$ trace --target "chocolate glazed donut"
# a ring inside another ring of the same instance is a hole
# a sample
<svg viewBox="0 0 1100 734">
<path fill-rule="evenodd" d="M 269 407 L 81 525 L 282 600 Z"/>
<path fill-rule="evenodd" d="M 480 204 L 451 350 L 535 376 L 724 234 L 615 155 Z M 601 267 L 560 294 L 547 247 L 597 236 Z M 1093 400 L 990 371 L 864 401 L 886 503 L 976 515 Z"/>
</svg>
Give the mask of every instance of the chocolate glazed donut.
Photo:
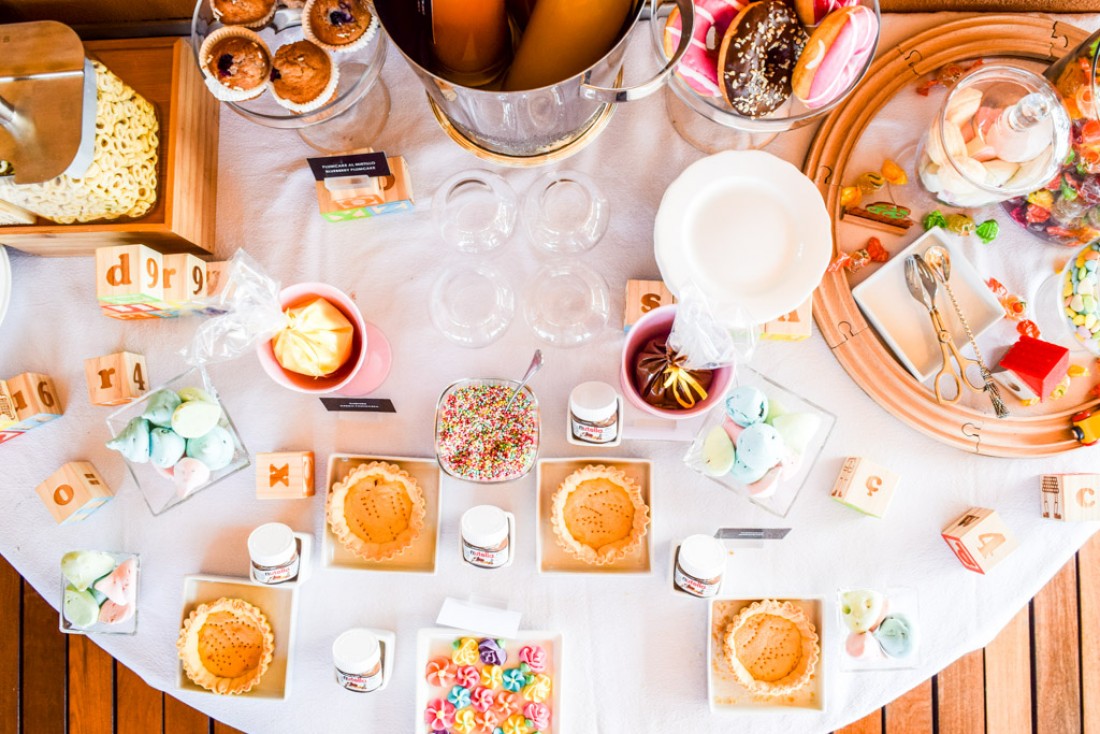
<svg viewBox="0 0 1100 734">
<path fill-rule="evenodd" d="M 777 108 L 791 96 L 793 71 L 807 41 L 807 35 L 794 10 L 782 0 L 760 0 L 749 5 L 740 12 L 725 34 L 719 56 L 723 96 L 737 113 L 753 118 L 764 116 Z"/>
</svg>

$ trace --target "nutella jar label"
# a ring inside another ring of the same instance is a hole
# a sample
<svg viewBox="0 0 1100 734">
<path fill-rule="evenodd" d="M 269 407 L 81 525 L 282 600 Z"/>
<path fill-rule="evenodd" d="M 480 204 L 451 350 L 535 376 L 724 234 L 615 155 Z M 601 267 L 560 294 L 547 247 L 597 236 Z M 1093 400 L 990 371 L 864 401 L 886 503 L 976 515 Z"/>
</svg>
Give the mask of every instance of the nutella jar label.
<svg viewBox="0 0 1100 734">
<path fill-rule="evenodd" d="M 574 417 L 571 417 L 571 429 L 575 439 L 596 444 L 608 443 L 616 440 L 618 428 L 617 421 L 613 421 L 609 426 L 601 426 L 585 421 L 581 421 Z"/>
<path fill-rule="evenodd" d="M 674 572 L 674 583 L 676 587 L 689 594 L 702 598 L 708 598 L 716 595 L 720 587 L 720 580 L 709 583 L 703 581 L 685 573 L 677 563 Z"/>
<path fill-rule="evenodd" d="M 495 550 L 480 548 L 464 542 L 462 544 L 464 560 L 472 565 L 487 568 L 497 568 L 506 564 L 509 560 L 510 546 L 506 543 L 503 548 Z"/>
<path fill-rule="evenodd" d="M 381 687 L 383 680 L 383 673 L 380 665 L 376 673 L 370 675 L 352 674 L 337 670 L 336 675 L 339 683 L 348 690 L 358 692 L 369 692 L 374 691 Z"/>
<path fill-rule="evenodd" d="M 300 564 L 300 556 L 295 555 L 294 560 L 287 564 L 279 566 L 264 567 L 253 565 L 253 576 L 257 582 L 268 585 L 272 585 L 294 580 L 298 575 Z"/>
</svg>

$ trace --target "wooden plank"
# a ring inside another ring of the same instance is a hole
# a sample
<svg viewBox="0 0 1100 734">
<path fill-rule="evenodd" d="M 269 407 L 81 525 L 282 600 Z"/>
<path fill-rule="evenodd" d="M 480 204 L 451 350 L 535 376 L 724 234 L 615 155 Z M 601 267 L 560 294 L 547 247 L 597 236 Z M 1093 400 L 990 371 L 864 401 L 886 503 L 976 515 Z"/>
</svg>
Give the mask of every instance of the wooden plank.
<svg viewBox="0 0 1100 734">
<path fill-rule="evenodd" d="M 59 614 L 28 584 L 23 584 L 22 679 L 22 729 L 29 734 L 65 734 L 67 719 L 66 698 L 67 678 L 67 646 L 65 636 L 58 628 Z"/>
<path fill-rule="evenodd" d="M 116 706 L 117 734 L 151 734 L 163 731 L 164 713 L 164 696 L 160 691 L 153 688 L 131 670 L 120 663 L 116 663 Z"/>
<path fill-rule="evenodd" d="M 0 734 L 16 734 L 19 730 L 20 704 L 20 648 L 22 604 L 22 581 L 19 573 L 0 555 L 0 618 L 7 622 L 0 626 Z"/>
<path fill-rule="evenodd" d="M 882 709 L 878 709 L 870 714 L 835 732 L 835 734 L 881 734 L 882 730 Z"/>
<path fill-rule="evenodd" d="M 230 726 L 214 720 L 214 726 L 213 730 L 214 734 L 242 734 L 244 733 Z"/>
<path fill-rule="evenodd" d="M 985 685 L 983 651 L 978 650 L 964 656 L 942 671 L 936 678 L 936 687 L 938 710 L 938 723 L 939 731 L 954 734 L 984 734 L 986 730 L 985 725 L 984 706 L 979 703 L 983 698 Z"/>
<path fill-rule="evenodd" d="M 1028 734 L 1032 731 L 1031 722 L 1031 663 L 1030 608 L 1026 605 L 984 650 L 985 680 L 985 706 L 987 731 Z"/>
<path fill-rule="evenodd" d="M 933 731 L 933 692 L 932 679 L 929 678 L 886 706 L 885 713 L 886 734 L 926 734 Z"/>
<path fill-rule="evenodd" d="M 169 695 L 164 694 L 164 734 L 210 734 L 211 720 L 207 716 Z"/>
<path fill-rule="evenodd" d="M 1080 627 L 1080 654 L 1082 663 L 1081 686 L 1083 734 L 1100 734 L 1100 671 L 1096 663 L 1100 658 L 1100 631 L 1095 623 L 1100 617 L 1100 532 L 1082 547 L 1078 555 L 1079 619 L 1092 620 Z"/>
<path fill-rule="evenodd" d="M 114 659 L 85 635 L 68 635 L 68 670 L 69 674 L 68 703 L 69 734 L 114 734 Z"/>
<path fill-rule="evenodd" d="M 1076 563 L 1071 561 L 1037 594 L 1032 603 L 1035 697 L 1034 717 L 1036 734 L 1063 734 L 1081 731 L 1081 714 Z"/>
</svg>

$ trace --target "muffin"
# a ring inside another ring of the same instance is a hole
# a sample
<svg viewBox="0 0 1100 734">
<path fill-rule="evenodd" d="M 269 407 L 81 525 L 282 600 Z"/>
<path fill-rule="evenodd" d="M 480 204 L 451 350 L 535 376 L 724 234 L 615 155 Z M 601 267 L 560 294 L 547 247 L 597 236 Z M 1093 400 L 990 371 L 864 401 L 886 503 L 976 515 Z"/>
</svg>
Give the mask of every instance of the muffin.
<svg viewBox="0 0 1100 734">
<path fill-rule="evenodd" d="M 211 9 L 216 20 L 226 25 L 241 25 L 251 28 L 260 28 L 267 24 L 273 16 L 276 9 L 276 0 L 210 0 Z"/>
<path fill-rule="evenodd" d="M 335 91 L 339 73 L 328 52 L 309 41 L 303 40 L 282 46 L 275 52 L 270 78 L 273 95 L 280 105 L 296 113 L 303 113 L 319 107 L 330 99 Z"/>
<path fill-rule="evenodd" d="M 271 58 L 267 46 L 255 32 L 239 27 L 226 27 L 212 33 L 206 40 L 200 50 L 201 65 L 209 90 L 219 99 L 225 101 L 243 101 L 257 97 L 266 89 L 271 71 Z"/>
<path fill-rule="evenodd" d="M 303 30 L 305 37 L 328 51 L 337 52 L 350 52 L 363 47 L 374 37 L 378 23 L 363 0 L 309 0 L 303 10 Z"/>
</svg>

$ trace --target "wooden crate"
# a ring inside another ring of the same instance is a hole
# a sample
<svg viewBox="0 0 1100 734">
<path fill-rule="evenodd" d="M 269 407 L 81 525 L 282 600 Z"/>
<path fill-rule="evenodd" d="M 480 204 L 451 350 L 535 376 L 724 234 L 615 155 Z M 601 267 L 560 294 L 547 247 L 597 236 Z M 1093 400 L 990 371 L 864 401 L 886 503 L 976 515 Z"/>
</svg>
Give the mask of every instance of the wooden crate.
<svg viewBox="0 0 1100 734">
<path fill-rule="evenodd" d="M 187 39 L 154 38 L 85 42 L 87 54 L 99 60 L 156 107 L 160 126 L 160 145 L 158 165 L 158 198 L 153 211 L 141 218 L 99 223 L 57 224 L 41 219 L 34 225 L 0 226 L 0 244 L 44 256 L 91 255 L 97 247 L 134 243 L 148 244 L 163 252 L 193 252 L 205 255 L 213 251 L 216 197 L 219 103 L 207 91 Z"/>
</svg>

